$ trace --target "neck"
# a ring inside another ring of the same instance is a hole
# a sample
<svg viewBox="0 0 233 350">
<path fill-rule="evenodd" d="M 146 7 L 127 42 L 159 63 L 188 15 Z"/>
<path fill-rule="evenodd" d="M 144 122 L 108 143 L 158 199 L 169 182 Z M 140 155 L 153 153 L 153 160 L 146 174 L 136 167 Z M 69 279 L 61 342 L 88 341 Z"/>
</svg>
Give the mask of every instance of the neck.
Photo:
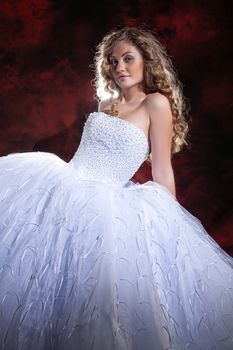
<svg viewBox="0 0 233 350">
<path fill-rule="evenodd" d="M 138 86 L 136 86 L 128 89 L 122 90 L 121 96 L 120 97 L 120 101 L 123 103 L 128 103 L 132 102 L 136 100 L 138 100 L 145 97 L 146 95 L 142 88 L 139 89 Z"/>
</svg>

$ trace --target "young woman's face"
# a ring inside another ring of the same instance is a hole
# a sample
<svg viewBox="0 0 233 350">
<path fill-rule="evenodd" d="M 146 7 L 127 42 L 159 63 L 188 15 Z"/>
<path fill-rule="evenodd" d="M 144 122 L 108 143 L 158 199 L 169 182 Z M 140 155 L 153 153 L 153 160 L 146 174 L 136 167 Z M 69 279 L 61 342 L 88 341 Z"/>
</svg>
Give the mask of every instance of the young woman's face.
<svg viewBox="0 0 233 350">
<path fill-rule="evenodd" d="M 117 85 L 122 90 L 130 88 L 134 86 L 139 86 L 137 87 L 142 88 L 143 84 L 144 74 L 143 75 L 144 67 L 144 62 L 143 57 L 139 50 L 134 45 L 127 41 L 122 40 L 114 46 L 112 53 L 109 57 L 109 62 L 111 66 L 111 72 L 114 80 Z"/>
</svg>

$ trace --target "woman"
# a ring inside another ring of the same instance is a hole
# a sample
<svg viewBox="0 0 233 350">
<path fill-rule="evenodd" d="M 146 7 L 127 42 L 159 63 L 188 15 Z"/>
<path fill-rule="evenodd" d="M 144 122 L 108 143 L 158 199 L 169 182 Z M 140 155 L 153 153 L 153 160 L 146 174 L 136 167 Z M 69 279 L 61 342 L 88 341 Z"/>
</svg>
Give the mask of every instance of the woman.
<svg viewBox="0 0 233 350">
<path fill-rule="evenodd" d="M 16 154 L 0 158 L 0 170 L 1 189 L 0 226 L 0 286 L 1 316 L 0 329 L 1 349 L 70 349 L 120 350 L 211 349 L 231 349 L 233 345 L 233 261 L 205 231 L 200 222 L 178 204 L 175 198 L 175 187 L 171 161 L 171 153 L 178 151 L 185 142 L 187 127 L 184 117 L 185 105 L 180 87 L 168 58 L 162 47 L 151 34 L 138 28 L 124 28 L 107 35 L 99 45 L 95 60 L 97 92 L 101 98 L 98 112 L 91 113 L 86 121 L 80 145 L 71 162 L 67 164 L 53 154 L 39 153 Z M 135 184 L 129 180 L 150 154 L 153 180 L 143 184 Z M 110 93 L 110 99 L 103 100 L 102 91 Z"/>
<path fill-rule="evenodd" d="M 100 111 L 104 111 L 122 116 L 127 116 L 127 119 L 142 129 L 148 139 L 150 146 L 150 150 L 153 155 L 152 168 L 152 172 L 153 180 L 163 185 L 175 196 L 175 188 L 174 177 L 171 162 L 171 152 L 177 152 L 185 142 L 185 138 L 187 131 L 187 124 L 184 117 L 186 107 L 179 83 L 168 57 L 160 44 L 151 34 L 135 28 L 130 28 L 107 35 L 99 46 L 99 50 L 96 56 L 97 79 L 96 83 L 98 92 L 101 98 L 101 87 L 111 94 L 115 93 L 119 96 L 115 101 L 109 100 L 100 102 Z"/>
</svg>

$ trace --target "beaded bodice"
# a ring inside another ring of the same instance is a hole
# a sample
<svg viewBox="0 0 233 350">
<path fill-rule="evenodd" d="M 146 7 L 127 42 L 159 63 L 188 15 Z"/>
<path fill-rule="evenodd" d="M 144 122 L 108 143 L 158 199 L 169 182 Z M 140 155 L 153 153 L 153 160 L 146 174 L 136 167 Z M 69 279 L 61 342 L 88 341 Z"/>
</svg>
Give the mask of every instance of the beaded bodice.
<svg viewBox="0 0 233 350">
<path fill-rule="evenodd" d="M 73 158 L 70 163 L 74 166 L 79 176 L 84 179 L 93 180 L 110 183 L 121 182 L 127 182 L 134 174 L 143 162 L 148 157 L 149 151 L 149 144 L 143 131 L 135 125 L 128 121 L 107 114 L 103 112 L 94 112 L 89 115 L 85 123 L 80 144 Z"/>
</svg>

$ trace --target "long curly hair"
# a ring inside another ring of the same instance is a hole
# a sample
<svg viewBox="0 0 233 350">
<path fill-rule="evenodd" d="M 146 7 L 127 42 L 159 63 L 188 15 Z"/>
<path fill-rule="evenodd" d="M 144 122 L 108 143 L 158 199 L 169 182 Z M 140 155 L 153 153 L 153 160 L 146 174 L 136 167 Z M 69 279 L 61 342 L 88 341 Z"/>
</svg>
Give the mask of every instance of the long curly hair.
<svg viewBox="0 0 233 350">
<path fill-rule="evenodd" d="M 188 113 L 189 107 L 182 90 L 182 85 L 178 79 L 176 72 L 169 57 L 164 48 L 152 32 L 143 29 L 139 27 L 126 27 L 121 29 L 113 30 L 105 36 L 97 47 L 97 50 L 94 58 L 95 76 L 94 80 L 97 98 L 101 100 L 106 93 L 113 97 L 119 95 L 121 91 L 115 82 L 112 76 L 109 58 L 112 53 L 114 46 L 119 42 L 123 40 L 127 41 L 134 45 L 139 50 L 143 57 L 144 61 L 144 92 L 147 94 L 158 92 L 166 96 L 169 100 L 173 117 L 173 126 L 172 153 L 178 152 L 184 144 L 187 144 L 186 138 L 188 130 L 188 124 L 186 118 Z"/>
</svg>

